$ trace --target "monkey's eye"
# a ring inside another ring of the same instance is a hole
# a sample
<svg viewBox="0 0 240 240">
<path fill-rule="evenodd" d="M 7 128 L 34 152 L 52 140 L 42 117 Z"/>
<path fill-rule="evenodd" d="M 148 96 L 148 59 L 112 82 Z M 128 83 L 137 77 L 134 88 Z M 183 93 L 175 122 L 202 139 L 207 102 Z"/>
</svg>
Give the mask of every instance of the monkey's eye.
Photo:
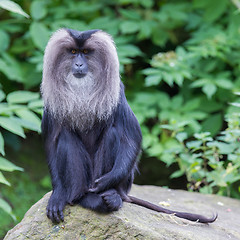
<svg viewBox="0 0 240 240">
<path fill-rule="evenodd" d="M 72 54 L 76 54 L 77 50 L 76 49 L 72 49 L 71 52 Z"/>
<path fill-rule="evenodd" d="M 89 52 L 87 49 L 83 49 L 82 51 L 85 55 L 86 54 Z"/>
</svg>

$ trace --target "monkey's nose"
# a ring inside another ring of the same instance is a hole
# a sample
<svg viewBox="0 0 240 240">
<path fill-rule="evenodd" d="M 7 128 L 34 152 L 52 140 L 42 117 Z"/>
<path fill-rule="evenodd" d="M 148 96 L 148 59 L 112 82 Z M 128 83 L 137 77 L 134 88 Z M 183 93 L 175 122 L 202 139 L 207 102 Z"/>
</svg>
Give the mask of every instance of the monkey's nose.
<svg viewBox="0 0 240 240">
<path fill-rule="evenodd" d="M 82 67 L 84 65 L 81 63 L 76 63 L 74 64 L 78 67 Z"/>
</svg>

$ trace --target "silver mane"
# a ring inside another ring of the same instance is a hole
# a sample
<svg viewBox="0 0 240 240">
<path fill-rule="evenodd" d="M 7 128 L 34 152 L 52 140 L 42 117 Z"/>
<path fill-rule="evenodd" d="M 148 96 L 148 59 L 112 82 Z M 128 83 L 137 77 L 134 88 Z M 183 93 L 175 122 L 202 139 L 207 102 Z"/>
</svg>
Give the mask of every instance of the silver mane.
<svg viewBox="0 0 240 240">
<path fill-rule="evenodd" d="M 41 91 L 45 106 L 52 115 L 62 123 L 65 122 L 71 125 L 71 127 L 79 129 L 87 129 L 93 126 L 94 122 L 108 118 L 116 107 L 119 101 L 120 87 L 119 63 L 115 45 L 110 35 L 102 31 L 95 32 L 84 44 L 84 48 L 95 49 L 88 59 L 88 74 L 83 78 L 75 78 L 71 72 L 71 60 L 69 56 L 68 50 L 72 48 L 77 48 L 76 43 L 66 29 L 60 29 L 53 34 L 48 43 L 45 50 L 43 66 L 43 75 L 41 87 Z"/>
</svg>

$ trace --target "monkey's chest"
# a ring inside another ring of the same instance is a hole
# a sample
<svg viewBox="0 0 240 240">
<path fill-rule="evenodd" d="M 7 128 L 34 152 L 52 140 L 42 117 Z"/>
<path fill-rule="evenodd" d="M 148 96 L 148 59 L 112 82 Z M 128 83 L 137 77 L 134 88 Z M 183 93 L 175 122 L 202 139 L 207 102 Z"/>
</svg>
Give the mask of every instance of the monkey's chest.
<svg viewBox="0 0 240 240">
<path fill-rule="evenodd" d="M 101 134 L 98 131 L 94 132 L 94 130 L 91 130 L 85 133 L 82 133 L 80 136 L 80 138 L 85 148 L 89 154 L 92 159 L 94 159 L 94 157 L 97 151 L 100 144 L 100 142 L 102 138 Z"/>
</svg>

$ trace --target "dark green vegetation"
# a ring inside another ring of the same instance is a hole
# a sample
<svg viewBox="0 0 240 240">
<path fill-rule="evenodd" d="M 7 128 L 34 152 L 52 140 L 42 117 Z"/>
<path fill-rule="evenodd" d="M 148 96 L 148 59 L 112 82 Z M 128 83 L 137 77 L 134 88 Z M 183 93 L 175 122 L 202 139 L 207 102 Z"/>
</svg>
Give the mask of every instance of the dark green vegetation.
<svg viewBox="0 0 240 240">
<path fill-rule="evenodd" d="M 44 188 L 38 189 L 40 181 L 46 172 L 40 177 L 31 176 L 33 172 L 37 174 L 44 161 L 40 158 L 36 162 L 36 154 L 28 157 L 27 165 L 21 162 L 22 150 L 19 144 L 20 138 L 25 136 L 24 131 L 39 131 L 42 104 L 38 95 L 41 78 L 43 51 L 52 32 L 61 27 L 66 27 L 80 30 L 95 29 L 102 29 L 112 34 L 116 42 L 121 66 L 122 79 L 126 86 L 127 97 L 141 125 L 143 133 L 143 155 L 141 164 L 143 173 L 137 182 L 165 185 L 169 184 L 165 179 L 169 177 L 183 180 L 186 185 L 175 185 L 171 179 L 170 187 L 183 187 L 196 191 L 225 195 L 240 198 L 239 108 L 240 70 L 240 0 L 175 0 L 169 1 L 135 0 L 73 1 L 69 0 L 43 1 L 32 1 L 22 0 L 18 1 L 24 11 L 29 14 L 29 18 L 16 6 L 12 6 L 8 0 L 1 0 L 0 5 L 0 20 L 0 128 L 0 183 L 12 184 L 11 187 L 1 185 L 0 200 L 0 207 L 12 215 L 11 205 L 16 216 L 22 217 L 24 211 L 46 191 Z M 25 202 L 26 193 L 31 186 L 35 189 Z M 6 171 L 23 170 L 17 166 L 25 167 L 25 172 L 6 173 Z M 28 135 L 30 139 L 28 146 L 31 150 L 35 139 Z M 10 155 L 13 147 L 17 153 L 13 159 Z M 5 159 L 14 160 L 14 165 Z M 7 221 L 7 217 L 0 219 L 2 227 L 2 220 Z M 28 172 L 27 166 L 33 166 Z M 15 187 L 15 180 L 19 188 Z M 20 196 L 19 191 L 25 193 Z M 19 214 L 20 208 L 24 210 Z"/>
</svg>

